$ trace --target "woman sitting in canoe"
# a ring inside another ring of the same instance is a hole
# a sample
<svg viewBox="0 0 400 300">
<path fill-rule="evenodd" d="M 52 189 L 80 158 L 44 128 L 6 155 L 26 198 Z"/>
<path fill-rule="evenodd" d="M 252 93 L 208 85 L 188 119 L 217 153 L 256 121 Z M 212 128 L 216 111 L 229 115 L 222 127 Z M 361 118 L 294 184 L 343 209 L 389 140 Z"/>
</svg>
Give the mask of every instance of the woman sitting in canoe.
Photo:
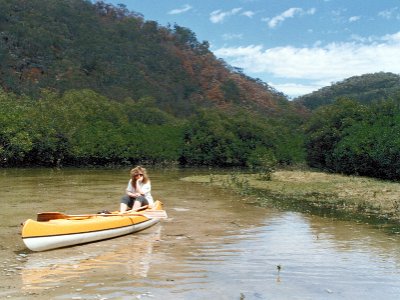
<svg viewBox="0 0 400 300">
<path fill-rule="evenodd" d="M 141 207 L 147 205 L 152 208 L 154 201 L 151 195 L 151 185 L 150 180 L 147 174 L 146 169 L 140 166 L 137 166 L 130 171 L 131 178 L 128 183 L 126 190 L 126 195 L 121 198 L 120 208 L 120 212 L 123 213 L 127 212 L 129 210 L 136 210 Z"/>
</svg>

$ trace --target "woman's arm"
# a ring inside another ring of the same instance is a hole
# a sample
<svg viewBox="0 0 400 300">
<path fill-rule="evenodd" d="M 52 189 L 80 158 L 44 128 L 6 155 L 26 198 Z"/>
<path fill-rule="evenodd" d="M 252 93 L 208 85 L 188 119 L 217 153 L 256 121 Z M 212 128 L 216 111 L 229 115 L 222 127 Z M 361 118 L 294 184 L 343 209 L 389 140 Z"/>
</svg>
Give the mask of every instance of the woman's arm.
<svg viewBox="0 0 400 300">
<path fill-rule="evenodd" d="M 127 187 L 126 192 L 126 193 L 129 197 L 133 197 L 135 198 L 141 196 L 141 194 L 136 187 L 134 188 L 132 184 L 132 180 L 130 180 Z M 138 185 L 137 183 L 134 185 Z"/>
</svg>

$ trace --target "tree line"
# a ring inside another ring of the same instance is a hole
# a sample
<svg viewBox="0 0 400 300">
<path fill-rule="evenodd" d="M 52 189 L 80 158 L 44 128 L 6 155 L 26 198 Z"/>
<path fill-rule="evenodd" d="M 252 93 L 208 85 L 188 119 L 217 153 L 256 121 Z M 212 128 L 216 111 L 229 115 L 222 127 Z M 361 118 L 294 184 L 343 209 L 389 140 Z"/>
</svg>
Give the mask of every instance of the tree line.
<svg viewBox="0 0 400 300">
<path fill-rule="evenodd" d="M 400 174 L 400 97 L 375 102 L 369 105 L 362 104 L 357 101 L 345 98 L 339 99 L 329 105 L 323 106 L 315 110 L 305 127 L 306 162 L 312 167 L 332 172 L 373 177 L 391 180 L 400 180 Z"/>
<path fill-rule="evenodd" d="M 289 128 L 286 123 L 279 119 L 273 119 L 243 110 L 230 114 L 212 109 L 200 109 L 194 114 L 186 118 L 180 118 L 159 109 L 152 97 L 145 97 L 138 100 L 126 99 L 122 101 L 111 100 L 91 90 L 68 90 L 62 94 L 44 89 L 38 99 L 0 91 L 0 166 L 62 166 L 117 165 L 138 163 L 195 165 L 223 167 L 262 167 L 266 160 L 284 164 L 289 164 L 304 160 L 302 135 Z"/>
<path fill-rule="evenodd" d="M 183 166 L 241 167 L 261 170 L 276 165 L 290 165 L 306 162 L 310 167 L 331 172 L 367 176 L 392 180 L 400 180 L 400 97 L 366 105 L 350 99 L 342 98 L 329 105 L 316 109 L 307 120 L 290 115 L 273 118 L 242 110 L 229 113 L 212 109 L 198 109 L 196 113 L 186 118 L 180 118 L 159 109 L 151 96 L 135 100 L 127 98 L 123 101 L 111 100 L 91 90 L 68 90 L 62 94 L 44 89 L 38 99 L 0 91 L 0 166 L 99 166 L 141 163 L 162 164 L 179 164 Z"/>
</svg>

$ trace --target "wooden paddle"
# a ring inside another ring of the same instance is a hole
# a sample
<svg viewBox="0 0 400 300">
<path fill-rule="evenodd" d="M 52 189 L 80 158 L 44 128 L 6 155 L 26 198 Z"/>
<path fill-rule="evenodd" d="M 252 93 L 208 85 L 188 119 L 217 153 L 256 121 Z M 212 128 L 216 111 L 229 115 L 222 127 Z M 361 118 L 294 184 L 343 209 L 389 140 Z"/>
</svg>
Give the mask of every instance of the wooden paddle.
<svg viewBox="0 0 400 300">
<path fill-rule="evenodd" d="M 144 216 L 148 218 L 168 218 L 167 214 L 165 210 L 146 210 L 148 211 L 138 212 L 121 213 L 99 214 L 87 214 L 69 215 L 58 212 L 43 212 L 37 214 L 37 221 L 41 222 L 58 219 L 88 218 L 96 216 L 104 217 L 115 216 L 125 217 L 126 216 Z"/>
</svg>

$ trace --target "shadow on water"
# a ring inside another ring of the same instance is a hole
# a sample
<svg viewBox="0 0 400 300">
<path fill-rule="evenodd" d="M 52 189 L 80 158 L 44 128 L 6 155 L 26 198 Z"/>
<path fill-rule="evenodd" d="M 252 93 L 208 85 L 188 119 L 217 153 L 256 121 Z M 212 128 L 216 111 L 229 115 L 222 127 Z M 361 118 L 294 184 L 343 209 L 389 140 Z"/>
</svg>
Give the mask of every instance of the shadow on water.
<svg viewBox="0 0 400 300">
<path fill-rule="evenodd" d="M 68 299 L 128 299 L 137 298 L 172 299 L 303 299 L 375 299 L 385 294 L 385 299 L 397 299 L 400 287 L 400 240 L 368 225 L 270 208 L 260 208 L 249 204 L 252 200 L 215 187 L 181 181 L 181 177 L 208 171 L 204 170 L 152 170 L 153 195 L 164 202 L 169 218 L 151 228 L 135 234 L 101 242 L 37 253 L 26 250 L 17 232 L 20 221 L 33 216 L 39 211 L 61 211 L 67 213 L 92 213 L 102 209 L 116 209 L 128 179 L 128 170 L 90 170 L 70 169 L 61 171 L 45 170 L 12 170 L 1 174 L 0 189 L 1 208 L 5 215 L 0 226 L 1 236 L 2 277 L 0 297 Z"/>
</svg>

